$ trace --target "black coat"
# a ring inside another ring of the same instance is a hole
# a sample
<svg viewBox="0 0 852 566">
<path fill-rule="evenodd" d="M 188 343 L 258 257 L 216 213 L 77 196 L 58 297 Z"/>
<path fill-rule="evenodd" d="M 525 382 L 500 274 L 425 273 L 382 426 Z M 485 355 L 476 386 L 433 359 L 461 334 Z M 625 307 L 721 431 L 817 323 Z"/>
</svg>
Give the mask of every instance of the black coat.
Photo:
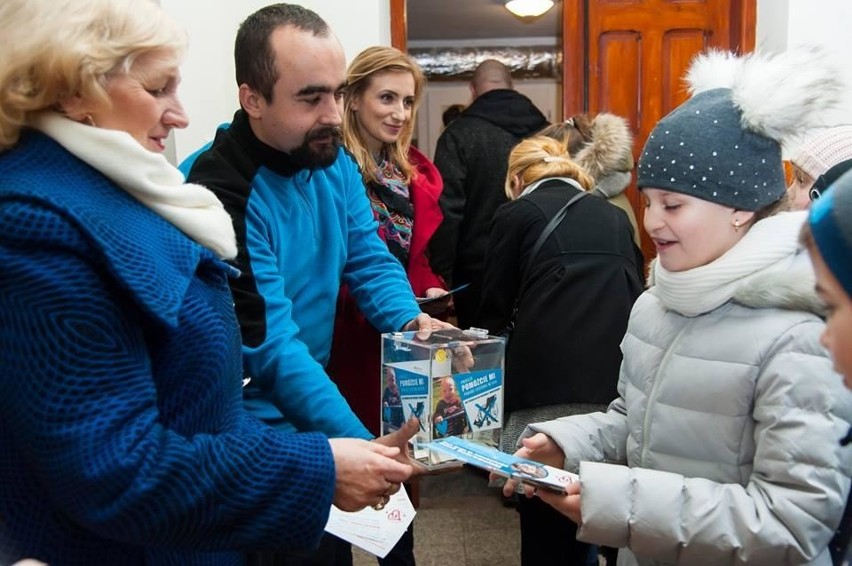
<svg viewBox="0 0 852 566">
<path fill-rule="evenodd" d="M 608 403 L 617 396 L 616 388 L 621 358 L 620 346 L 633 303 L 643 290 L 643 259 L 632 238 L 632 227 L 625 212 L 603 199 L 589 195 L 568 208 L 564 219 L 545 242 L 532 262 L 530 256 L 536 241 L 547 223 L 578 190 L 560 180 L 549 180 L 527 195 L 500 207 L 494 216 L 488 248 L 481 304 L 476 324 L 498 334 L 509 322 L 516 297 L 520 295 L 516 324 L 507 347 L 505 405 L 508 411 L 565 403 Z"/>
<path fill-rule="evenodd" d="M 457 297 L 457 303 L 476 296 L 473 312 L 478 304 L 478 284 L 481 280 L 490 224 L 496 209 L 507 201 L 504 191 L 504 187 L 509 151 L 522 139 L 538 131 L 547 125 L 547 119 L 527 97 L 513 90 L 497 89 L 482 94 L 455 120 L 444 131 L 438 139 L 434 162 L 441 174 L 445 186 L 439 201 L 444 220 L 429 242 L 430 263 L 434 271 L 454 285 L 472 283 L 473 291 L 469 290 Z"/>
</svg>

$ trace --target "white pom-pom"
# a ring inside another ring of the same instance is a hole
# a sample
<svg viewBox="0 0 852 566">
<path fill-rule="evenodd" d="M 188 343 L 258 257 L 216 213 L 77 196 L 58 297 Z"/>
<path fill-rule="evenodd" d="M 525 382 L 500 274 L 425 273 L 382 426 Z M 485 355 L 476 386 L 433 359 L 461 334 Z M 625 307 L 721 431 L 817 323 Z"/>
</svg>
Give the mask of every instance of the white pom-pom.
<svg viewBox="0 0 852 566">
<path fill-rule="evenodd" d="M 794 139 L 804 130 L 823 124 L 827 115 L 840 104 L 845 86 L 841 78 L 842 74 L 824 49 L 816 46 L 797 46 L 776 54 L 753 53 L 745 56 L 737 56 L 728 52 L 712 51 L 695 59 L 687 75 L 691 93 L 695 94 L 716 88 L 730 88 L 733 102 L 742 111 L 742 126 L 761 135 L 774 139 L 783 145 Z"/>
<path fill-rule="evenodd" d="M 706 91 L 719 88 L 732 88 L 741 73 L 744 59 L 731 52 L 713 49 L 707 52 L 697 55 L 692 62 L 686 76 L 690 94 L 694 95 Z"/>
<path fill-rule="evenodd" d="M 752 55 L 745 60 L 742 81 L 732 89 L 732 100 L 742 111 L 743 126 L 784 143 L 806 129 L 823 124 L 826 114 L 837 107 L 844 89 L 841 70 L 834 66 L 828 54 L 821 48 L 811 46 L 794 48 L 775 55 Z"/>
</svg>

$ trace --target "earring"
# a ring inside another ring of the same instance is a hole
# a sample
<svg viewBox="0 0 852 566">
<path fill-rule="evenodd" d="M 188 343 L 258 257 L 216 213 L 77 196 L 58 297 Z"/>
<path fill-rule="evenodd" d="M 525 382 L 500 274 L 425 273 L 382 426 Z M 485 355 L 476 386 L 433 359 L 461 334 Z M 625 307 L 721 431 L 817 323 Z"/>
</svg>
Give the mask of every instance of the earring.
<svg viewBox="0 0 852 566">
<path fill-rule="evenodd" d="M 91 115 L 87 114 L 84 118 L 84 123 L 93 127 L 97 127 Z"/>
<path fill-rule="evenodd" d="M 739 218 L 735 218 L 732 224 L 736 232 L 739 232 L 740 228 L 740 222 Z"/>
</svg>

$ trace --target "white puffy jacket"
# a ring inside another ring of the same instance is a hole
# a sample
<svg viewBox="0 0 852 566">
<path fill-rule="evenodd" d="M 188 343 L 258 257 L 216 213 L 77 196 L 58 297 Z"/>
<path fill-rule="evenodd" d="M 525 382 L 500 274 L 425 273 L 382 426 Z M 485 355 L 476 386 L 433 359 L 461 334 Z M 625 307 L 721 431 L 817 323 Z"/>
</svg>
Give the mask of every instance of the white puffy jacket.
<svg viewBox="0 0 852 566">
<path fill-rule="evenodd" d="M 852 396 L 846 391 L 818 339 L 825 323 L 814 313 L 813 277 L 806 256 L 797 252 L 784 267 L 746 278 L 723 304 L 696 316 L 686 316 L 666 306 L 667 291 L 656 286 L 637 299 L 622 346 L 624 356 L 619 385 L 619 396 L 604 413 L 568 417 L 530 426 L 524 436 L 540 431 L 552 437 L 566 453 L 565 468 L 581 473 L 582 524 L 577 537 L 584 541 L 622 548 L 618 564 L 748 564 L 752 565 L 831 564 L 826 547 L 842 515 L 852 472 L 852 449 L 838 445 L 852 421 Z"/>
</svg>

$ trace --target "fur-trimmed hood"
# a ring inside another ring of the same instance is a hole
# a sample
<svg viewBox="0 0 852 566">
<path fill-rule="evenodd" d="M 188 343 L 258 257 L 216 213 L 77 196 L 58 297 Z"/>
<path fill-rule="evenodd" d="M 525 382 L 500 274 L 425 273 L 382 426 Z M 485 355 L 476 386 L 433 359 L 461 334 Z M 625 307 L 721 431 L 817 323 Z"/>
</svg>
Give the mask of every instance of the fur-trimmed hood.
<svg viewBox="0 0 852 566">
<path fill-rule="evenodd" d="M 826 314 L 825 306 L 816 293 L 815 288 L 815 275 L 808 254 L 805 250 L 801 250 L 796 256 L 789 268 L 780 272 L 764 273 L 744 282 L 735 292 L 732 300 L 738 303 L 751 308 L 778 308 L 812 313 L 824 318 Z"/>
<path fill-rule="evenodd" d="M 600 113 L 595 117 L 591 127 L 591 139 L 572 159 L 595 179 L 596 185 L 595 190 L 607 198 L 611 198 L 623 192 L 629 184 L 631 179 L 630 173 L 633 168 L 633 137 L 628 124 L 623 118 L 609 113 Z"/>
</svg>

